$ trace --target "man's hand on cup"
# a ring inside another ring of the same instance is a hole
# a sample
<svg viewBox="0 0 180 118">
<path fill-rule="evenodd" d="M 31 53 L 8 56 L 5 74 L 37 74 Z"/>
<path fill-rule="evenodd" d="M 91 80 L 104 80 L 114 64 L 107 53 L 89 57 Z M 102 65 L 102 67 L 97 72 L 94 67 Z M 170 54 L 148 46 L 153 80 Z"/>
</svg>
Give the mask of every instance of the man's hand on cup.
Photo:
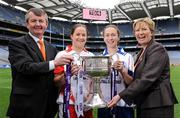
<svg viewBox="0 0 180 118">
<path fill-rule="evenodd" d="M 70 55 L 64 54 L 66 55 L 63 55 L 60 57 L 54 60 L 55 67 L 56 66 L 60 66 L 67 65 L 71 63 L 72 60 L 73 62 L 73 57 Z"/>
</svg>

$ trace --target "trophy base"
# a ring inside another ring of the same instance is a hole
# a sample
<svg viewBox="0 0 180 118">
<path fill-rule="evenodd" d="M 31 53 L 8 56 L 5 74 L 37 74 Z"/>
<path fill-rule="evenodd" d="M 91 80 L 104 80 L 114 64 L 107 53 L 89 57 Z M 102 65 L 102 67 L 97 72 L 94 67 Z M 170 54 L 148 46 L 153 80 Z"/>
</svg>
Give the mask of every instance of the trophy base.
<svg viewBox="0 0 180 118">
<path fill-rule="evenodd" d="M 102 108 L 107 107 L 107 104 L 101 99 L 99 94 L 98 93 L 94 93 L 94 95 L 90 102 L 86 103 L 85 104 L 86 107 L 95 108 Z"/>
</svg>

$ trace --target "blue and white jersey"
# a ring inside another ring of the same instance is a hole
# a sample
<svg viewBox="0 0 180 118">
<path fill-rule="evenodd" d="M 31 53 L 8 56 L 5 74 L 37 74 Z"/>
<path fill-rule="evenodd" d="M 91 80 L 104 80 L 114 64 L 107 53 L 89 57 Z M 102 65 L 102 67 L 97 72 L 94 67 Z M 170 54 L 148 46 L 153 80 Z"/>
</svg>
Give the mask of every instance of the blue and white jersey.
<svg viewBox="0 0 180 118">
<path fill-rule="evenodd" d="M 116 54 L 112 56 L 112 65 L 115 61 L 120 60 L 118 61 L 123 61 L 124 63 L 125 68 L 129 69 L 128 70 L 128 74 L 133 77 L 134 73 L 134 61 L 132 55 L 126 52 L 125 52 L 123 48 L 119 48 Z M 111 100 L 111 88 L 112 90 L 111 81 L 111 77 L 109 76 L 107 77 L 106 77 L 102 79 L 101 80 L 101 84 L 100 84 L 102 95 L 104 101 L 107 102 Z M 124 90 L 126 87 L 124 80 L 122 77 L 123 77 L 120 72 L 119 72 L 117 76 L 116 77 L 116 83 L 115 87 L 116 85 L 117 94 Z M 121 99 L 117 104 L 119 106 L 129 106 L 124 102 L 125 101 Z M 106 56 L 111 56 L 108 53 L 107 48 L 103 51 L 103 55 Z"/>
</svg>

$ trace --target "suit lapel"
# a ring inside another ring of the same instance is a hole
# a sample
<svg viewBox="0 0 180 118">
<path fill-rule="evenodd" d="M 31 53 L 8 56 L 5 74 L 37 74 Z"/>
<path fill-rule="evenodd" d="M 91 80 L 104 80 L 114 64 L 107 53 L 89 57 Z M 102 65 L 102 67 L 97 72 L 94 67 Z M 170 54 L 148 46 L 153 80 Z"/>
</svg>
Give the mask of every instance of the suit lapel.
<svg viewBox="0 0 180 118">
<path fill-rule="evenodd" d="M 34 40 L 30 35 L 26 35 L 25 39 L 28 45 L 34 52 L 34 54 L 37 54 L 41 61 L 45 61 L 44 60 L 41 53 L 39 48 L 37 44 Z"/>
<path fill-rule="evenodd" d="M 143 59 L 144 53 L 142 56 L 141 54 L 143 53 L 143 49 L 141 49 L 137 57 L 134 65 L 135 65 L 135 69 L 138 67 L 136 66 L 140 66 L 139 65 Z"/>
<path fill-rule="evenodd" d="M 148 49 L 149 51 L 150 47 L 154 41 L 153 39 L 149 43 L 144 51 L 144 52 L 143 52 L 143 49 L 141 49 L 140 53 L 138 54 L 136 61 L 135 61 L 135 71 L 142 72 L 142 69 L 143 69 L 145 63 L 146 63 L 146 59 L 145 58 L 146 58 L 146 54 Z M 143 53 L 142 56 L 141 56 L 141 53 Z M 141 56 L 141 57 L 140 57 Z"/>
<path fill-rule="evenodd" d="M 142 73 L 143 67 L 144 69 L 145 55 L 145 51 L 144 53 L 141 57 L 141 53 L 143 53 L 143 49 L 141 49 L 140 53 L 139 53 L 135 62 L 134 72 L 135 74 L 135 78 L 139 78 L 139 80 Z"/>
<path fill-rule="evenodd" d="M 50 51 L 48 42 L 45 40 L 44 41 L 45 48 L 46 54 L 46 60 L 50 60 L 50 56 L 49 58 L 51 52 Z"/>
</svg>

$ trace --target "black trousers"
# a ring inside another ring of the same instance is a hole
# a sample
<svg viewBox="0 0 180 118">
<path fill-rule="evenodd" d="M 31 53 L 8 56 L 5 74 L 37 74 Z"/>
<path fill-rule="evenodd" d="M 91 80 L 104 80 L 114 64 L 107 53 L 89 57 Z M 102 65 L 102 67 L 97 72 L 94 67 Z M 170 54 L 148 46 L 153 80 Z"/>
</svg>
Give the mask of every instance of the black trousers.
<svg viewBox="0 0 180 118">
<path fill-rule="evenodd" d="M 166 106 L 155 108 L 151 108 L 143 109 L 137 108 L 137 118 L 174 118 L 174 105 L 170 106 Z"/>
</svg>

